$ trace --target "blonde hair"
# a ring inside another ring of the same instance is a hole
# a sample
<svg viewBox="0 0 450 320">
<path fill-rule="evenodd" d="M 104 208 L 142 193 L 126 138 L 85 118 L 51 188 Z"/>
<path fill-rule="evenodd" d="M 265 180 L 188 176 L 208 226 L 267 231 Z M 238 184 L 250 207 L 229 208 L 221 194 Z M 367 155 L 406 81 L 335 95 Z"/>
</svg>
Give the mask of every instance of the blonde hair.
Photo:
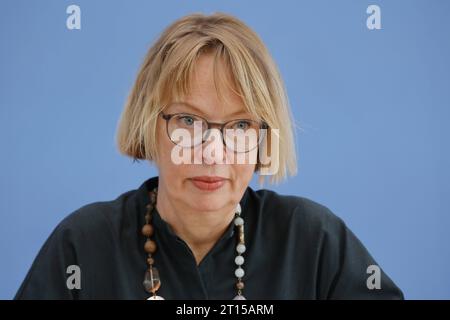
<svg viewBox="0 0 450 320">
<path fill-rule="evenodd" d="M 225 84 L 241 97 L 248 112 L 259 119 L 265 121 L 269 127 L 279 129 L 278 171 L 269 178 L 271 183 L 278 182 L 290 175 L 295 175 L 297 171 L 296 148 L 294 141 L 292 118 L 284 85 L 277 67 L 267 49 L 257 34 L 240 20 L 227 14 L 221 13 L 206 15 L 197 13 L 182 17 L 166 28 L 157 40 L 150 48 L 138 73 L 137 78 L 129 95 L 118 125 L 117 140 L 119 151 L 135 160 L 143 159 L 152 160 L 158 159 L 156 135 L 156 125 L 157 117 L 167 104 L 188 94 L 191 75 L 194 69 L 196 59 L 203 53 L 214 53 L 214 83 L 221 98 L 221 84 Z M 223 64 L 226 68 L 226 72 L 218 72 L 217 68 Z M 272 132 L 268 130 L 266 139 L 271 142 Z M 255 171 L 259 171 L 261 163 L 257 163 Z M 265 180 L 260 174 L 260 184 Z M 218 59 L 222 64 L 217 63 Z"/>
</svg>

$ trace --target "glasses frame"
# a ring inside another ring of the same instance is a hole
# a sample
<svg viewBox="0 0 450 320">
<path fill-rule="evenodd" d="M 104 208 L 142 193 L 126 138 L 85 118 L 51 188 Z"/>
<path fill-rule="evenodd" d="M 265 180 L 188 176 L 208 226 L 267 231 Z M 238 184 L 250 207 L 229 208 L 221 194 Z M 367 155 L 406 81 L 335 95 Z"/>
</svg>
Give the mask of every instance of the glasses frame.
<svg viewBox="0 0 450 320">
<path fill-rule="evenodd" d="M 183 115 L 191 116 L 199 118 L 203 120 L 207 125 L 207 131 L 215 127 L 219 128 L 224 146 L 231 149 L 227 144 L 225 138 L 224 130 L 227 124 L 238 121 L 243 121 L 254 122 L 259 123 L 259 130 L 263 129 L 267 129 L 269 128 L 268 124 L 264 121 L 260 121 L 249 119 L 235 119 L 225 122 L 220 123 L 214 122 L 209 121 L 203 117 L 195 114 L 182 112 L 178 113 L 166 114 L 162 112 L 160 114 L 166 122 L 166 132 L 169 139 L 172 143 L 179 146 L 178 144 L 171 139 L 169 131 L 169 122 L 174 116 Z M 233 150 L 234 152 L 239 153 L 247 153 L 253 150 L 260 145 L 264 138 L 265 134 L 259 136 L 257 146 L 253 148 L 246 151 L 240 152 Z M 189 148 L 191 148 L 201 145 L 208 139 L 206 137 L 205 141 L 202 137 L 202 143 L 197 145 L 194 145 Z M 181 146 L 181 147 L 186 148 L 190 147 L 185 147 Z"/>
</svg>

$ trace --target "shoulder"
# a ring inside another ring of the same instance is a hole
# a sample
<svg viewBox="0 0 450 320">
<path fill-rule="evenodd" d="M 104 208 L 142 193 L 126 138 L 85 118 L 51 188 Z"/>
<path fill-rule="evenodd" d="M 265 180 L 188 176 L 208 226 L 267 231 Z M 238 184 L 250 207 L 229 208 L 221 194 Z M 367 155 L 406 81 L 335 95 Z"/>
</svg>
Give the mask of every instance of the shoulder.
<svg viewBox="0 0 450 320">
<path fill-rule="evenodd" d="M 67 290 L 66 283 L 68 266 L 76 265 L 83 269 L 84 274 L 96 274 L 108 268 L 108 264 L 114 257 L 117 240 L 129 233 L 130 219 L 126 216 L 132 214 L 131 210 L 125 208 L 132 208 L 135 202 L 131 199 L 136 191 L 132 190 L 122 194 L 112 201 L 98 201 L 84 205 L 68 215 L 56 226 L 41 248 L 14 299 L 34 299 L 38 298 L 49 299 L 75 298 L 80 295 L 89 296 L 90 292 L 89 285 L 85 286 L 85 284 L 94 282 L 88 281 L 82 285 L 85 289 L 81 291 L 76 291 Z"/>
<path fill-rule="evenodd" d="M 261 189 L 256 191 L 250 190 L 249 196 L 253 199 L 257 210 L 263 220 L 274 222 L 278 225 L 282 224 L 291 226 L 293 225 L 303 229 L 332 233 L 339 232 L 346 228 L 344 221 L 338 216 L 326 205 L 318 202 L 307 197 L 301 196 L 280 194 L 278 192 L 266 189 Z"/>
<path fill-rule="evenodd" d="M 277 254 L 278 264 L 284 259 L 291 265 L 300 266 L 300 270 L 308 270 L 312 272 L 299 273 L 295 269 L 295 275 L 304 276 L 298 283 L 305 283 L 311 281 L 316 281 L 312 286 L 318 290 L 315 295 L 321 299 L 329 298 L 340 299 L 382 299 L 403 298 L 403 293 L 382 270 L 380 287 L 384 290 L 376 291 L 371 290 L 366 287 L 368 266 L 379 265 L 358 238 L 334 212 L 325 205 L 306 197 L 289 195 L 283 195 L 273 191 L 264 189 L 256 191 L 251 190 L 249 194 L 257 213 L 255 226 L 262 228 L 260 233 L 270 242 L 277 242 L 276 246 L 264 245 L 264 251 L 271 250 Z M 280 253 L 282 247 L 286 248 Z"/>
<path fill-rule="evenodd" d="M 97 237 L 101 231 L 104 234 L 116 233 L 120 231 L 132 213 L 130 209 L 132 208 L 132 200 L 135 195 L 137 190 L 130 190 L 121 194 L 113 200 L 105 201 L 97 201 L 85 204 L 69 214 L 58 224 L 54 231 L 58 235 L 64 234 L 73 237 L 86 239 L 93 235 Z"/>
</svg>

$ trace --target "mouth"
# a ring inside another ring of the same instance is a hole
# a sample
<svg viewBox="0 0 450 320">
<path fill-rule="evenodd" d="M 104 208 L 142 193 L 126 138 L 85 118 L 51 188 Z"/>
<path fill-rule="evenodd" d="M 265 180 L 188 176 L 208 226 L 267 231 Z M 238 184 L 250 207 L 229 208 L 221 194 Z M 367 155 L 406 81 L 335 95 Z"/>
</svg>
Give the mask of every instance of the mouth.
<svg viewBox="0 0 450 320">
<path fill-rule="evenodd" d="M 199 177 L 194 177 L 190 179 L 192 182 L 194 186 L 203 191 L 214 191 L 220 189 L 225 183 L 227 179 L 222 177 L 214 176 L 197 176 Z"/>
</svg>

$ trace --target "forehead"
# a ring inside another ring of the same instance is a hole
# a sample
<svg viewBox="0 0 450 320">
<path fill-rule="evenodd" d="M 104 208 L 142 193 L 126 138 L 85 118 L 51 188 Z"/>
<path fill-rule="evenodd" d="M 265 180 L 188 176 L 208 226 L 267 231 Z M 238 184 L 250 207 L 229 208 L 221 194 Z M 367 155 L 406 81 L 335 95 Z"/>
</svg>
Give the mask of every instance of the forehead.
<svg viewBox="0 0 450 320">
<path fill-rule="evenodd" d="M 172 112 L 190 112 L 199 113 L 212 119 L 226 118 L 232 115 L 249 115 L 244 102 L 238 93 L 231 78 L 231 74 L 222 62 L 217 61 L 215 66 L 214 55 L 202 55 L 197 60 L 189 80 L 189 89 L 186 95 L 174 99 L 168 108 Z"/>
</svg>

